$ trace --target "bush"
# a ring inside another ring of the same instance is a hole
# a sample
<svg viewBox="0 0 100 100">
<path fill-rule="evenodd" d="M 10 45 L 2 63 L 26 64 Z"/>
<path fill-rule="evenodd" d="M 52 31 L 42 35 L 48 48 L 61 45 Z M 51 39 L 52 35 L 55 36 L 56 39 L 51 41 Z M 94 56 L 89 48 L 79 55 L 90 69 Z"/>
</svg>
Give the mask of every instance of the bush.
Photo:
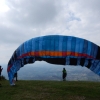
<svg viewBox="0 0 100 100">
<path fill-rule="evenodd" d="M 6 80 L 5 76 L 2 75 L 1 78 L 1 80 Z"/>
</svg>

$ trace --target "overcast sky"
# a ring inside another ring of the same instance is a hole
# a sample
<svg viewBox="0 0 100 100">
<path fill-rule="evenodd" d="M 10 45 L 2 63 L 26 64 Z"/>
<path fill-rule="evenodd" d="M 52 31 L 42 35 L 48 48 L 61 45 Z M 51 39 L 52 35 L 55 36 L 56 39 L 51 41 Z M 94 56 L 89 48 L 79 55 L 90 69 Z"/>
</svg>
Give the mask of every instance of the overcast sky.
<svg viewBox="0 0 100 100">
<path fill-rule="evenodd" d="M 100 45 L 100 0 L 0 0 L 0 64 L 7 64 L 10 58 L 17 47 L 27 40 L 39 36 L 49 35 L 53 35 L 57 34 L 62 35 L 74 36 L 86 39 L 91 41 L 97 44 L 98 45 Z"/>
</svg>

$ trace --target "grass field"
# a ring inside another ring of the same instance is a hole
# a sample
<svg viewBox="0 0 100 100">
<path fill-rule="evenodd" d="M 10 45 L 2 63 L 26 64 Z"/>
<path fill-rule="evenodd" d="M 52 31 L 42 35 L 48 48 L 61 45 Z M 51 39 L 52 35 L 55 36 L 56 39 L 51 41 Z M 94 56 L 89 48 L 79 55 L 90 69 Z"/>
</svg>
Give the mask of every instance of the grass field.
<svg viewBox="0 0 100 100">
<path fill-rule="evenodd" d="M 15 86 L 10 86 L 8 81 L 6 80 L 2 80 L 4 81 L 1 81 L 2 86 L 0 88 L 0 100 L 100 100 L 100 82 L 94 82 L 78 81 L 37 81 L 35 80 L 31 81 L 27 81 L 21 80 L 17 81 Z"/>
</svg>

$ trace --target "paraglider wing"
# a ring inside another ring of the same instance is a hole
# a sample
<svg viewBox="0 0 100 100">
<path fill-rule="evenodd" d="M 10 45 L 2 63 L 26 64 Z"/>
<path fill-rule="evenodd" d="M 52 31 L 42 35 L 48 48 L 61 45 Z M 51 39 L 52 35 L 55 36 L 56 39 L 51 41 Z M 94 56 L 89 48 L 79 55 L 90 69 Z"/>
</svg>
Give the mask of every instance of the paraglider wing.
<svg viewBox="0 0 100 100">
<path fill-rule="evenodd" d="M 13 54 L 10 60 L 9 60 L 7 69 L 8 75 L 11 84 L 13 79 L 14 73 L 15 73 L 22 67 L 26 64 L 34 63 L 36 61 L 45 61 L 49 63 L 55 64 L 66 65 L 78 65 L 85 66 L 91 70 L 95 73 L 99 75 L 100 75 L 100 47 L 93 43 L 84 39 L 79 38 L 70 36 L 52 35 L 47 35 L 49 36 L 44 36 L 33 38 L 25 42 L 16 49 Z"/>
</svg>

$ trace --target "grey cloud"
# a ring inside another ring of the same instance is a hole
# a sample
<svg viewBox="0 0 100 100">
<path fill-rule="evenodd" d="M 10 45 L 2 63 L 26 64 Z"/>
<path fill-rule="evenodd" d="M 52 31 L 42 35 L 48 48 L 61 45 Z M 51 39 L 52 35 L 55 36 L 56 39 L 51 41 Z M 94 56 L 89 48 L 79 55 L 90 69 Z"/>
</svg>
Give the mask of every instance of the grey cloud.
<svg viewBox="0 0 100 100">
<path fill-rule="evenodd" d="M 16 0 L 15 2 L 11 0 L 9 0 L 9 2 L 8 3 L 11 10 L 8 12 L 8 16 L 11 21 L 13 21 L 13 23 L 16 23 L 22 25 L 20 24 L 28 26 L 30 25 L 31 26 L 38 27 L 43 25 L 47 25 L 47 23 L 50 23 L 54 20 L 58 13 L 60 13 L 60 9 L 59 8 L 61 7 L 57 7 L 57 4 L 56 6 L 55 0 L 54 1 L 52 0 L 36 0 L 38 1 L 34 0 L 23 0 L 19 1 L 19 4 Z"/>
<path fill-rule="evenodd" d="M 20 29 L 18 29 L 15 27 L 11 27 L 9 28 L 5 26 L 0 26 L 0 43 L 7 44 L 7 43 L 14 44 L 19 44 L 24 41 L 24 37 L 26 37 L 26 34 L 23 33 L 25 33 L 25 29 L 24 31 Z M 22 33 L 24 34 L 21 34 Z"/>
<path fill-rule="evenodd" d="M 99 39 L 100 35 L 100 18 L 99 20 L 100 14 L 99 8 L 100 9 L 99 3 L 100 5 L 100 0 L 6 0 L 6 4 L 8 5 L 10 9 L 6 12 L 1 14 L 1 11 L 0 14 L 0 47 L 2 47 L 1 51 L 4 51 L 5 48 L 5 50 L 10 46 L 12 47 L 8 49 L 8 53 L 9 51 L 11 52 L 6 55 L 10 57 L 12 53 L 20 44 L 29 39 L 39 36 L 54 34 L 65 35 L 69 35 L 87 39 L 99 45 L 100 45 Z"/>
<path fill-rule="evenodd" d="M 97 21 L 100 21 L 98 18 L 99 16 L 100 18 L 100 11 L 99 10 L 100 8 L 99 3 L 100 5 L 100 0 L 87 0 L 89 1 L 85 0 L 78 0 L 78 2 L 76 2 L 74 1 L 71 5 L 70 3 L 70 8 L 73 13 L 75 13 L 75 15 L 79 16 L 85 20 L 86 18 L 87 20 L 85 21 L 92 21 L 93 23 L 97 23 Z"/>
</svg>

